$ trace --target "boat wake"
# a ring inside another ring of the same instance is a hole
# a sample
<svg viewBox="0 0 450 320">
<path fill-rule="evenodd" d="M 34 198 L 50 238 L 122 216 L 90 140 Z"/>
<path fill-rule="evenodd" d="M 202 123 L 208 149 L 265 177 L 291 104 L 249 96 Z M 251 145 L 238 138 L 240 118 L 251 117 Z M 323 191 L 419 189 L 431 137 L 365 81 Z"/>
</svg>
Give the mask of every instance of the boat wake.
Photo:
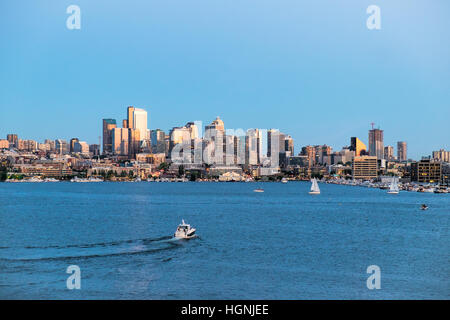
<svg viewBox="0 0 450 320">
<path fill-rule="evenodd" d="M 58 246 L 39 246 L 15 247 L 4 247 L 0 248 L 0 260 L 15 261 L 42 261 L 84 259 L 129 255 L 150 254 L 168 250 L 172 250 L 178 248 L 182 243 L 178 239 L 168 236 L 156 238 L 148 238 L 132 240 L 126 240 L 88 244 L 73 244 Z"/>
</svg>

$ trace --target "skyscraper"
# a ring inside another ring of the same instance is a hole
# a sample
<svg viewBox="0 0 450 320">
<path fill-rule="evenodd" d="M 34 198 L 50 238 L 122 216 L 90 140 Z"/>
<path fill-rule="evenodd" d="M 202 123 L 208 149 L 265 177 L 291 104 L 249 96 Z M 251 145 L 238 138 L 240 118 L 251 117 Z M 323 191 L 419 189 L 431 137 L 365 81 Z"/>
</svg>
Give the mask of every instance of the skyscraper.
<svg viewBox="0 0 450 320">
<path fill-rule="evenodd" d="M 114 128 L 111 130 L 112 140 L 112 153 L 116 155 L 128 155 L 129 151 L 129 132 L 128 128 Z"/>
<path fill-rule="evenodd" d="M 151 130 L 151 139 L 152 153 L 166 153 L 165 142 L 165 132 L 159 129 L 155 129 L 157 130 Z"/>
<path fill-rule="evenodd" d="M 256 165 L 261 163 L 262 143 L 262 132 L 258 129 L 248 129 L 245 139 L 245 164 L 252 165 Z"/>
<path fill-rule="evenodd" d="M 109 154 L 113 153 L 112 142 L 112 130 L 117 127 L 115 119 L 103 119 L 103 153 L 105 154 Z"/>
<path fill-rule="evenodd" d="M 7 139 L 10 144 L 10 147 L 18 148 L 18 135 L 16 134 L 7 134 Z"/>
<path fill-rule="evenodd" d="M 127 119 L 123 121 L 123 128 L 135 129 L 139 130 L 140 134 L 140 140 L 150 140 L 150 134 L 148 128 L 148 116 L 147 112 L 143 109 L 133 107 L 129 106 L 127 109 Z"/>
<path fill-rule="evenodd" d="M 397 156 L 399 161 L 406 161 L 407 159 L 407 143 L 402 141 L 398 141 L 400 142 L 397 142 Z"/>
<path fill-rule="evenodd" d="M 371 129 L 373 130 L 369 130 L 369 155 L 371 156 L 375 156 L 379 159 L 383 159 L 384 155 L 383 134 L 383 130 L 377 129 Z"/>
<path fill-rule="evenodd" d="M 355 156 L 359 156 L 364 155 L 367 153 L 367 148 L 365 144 L 359 139 L 356 137 L 351 137 L 350 150 L 355 152 Z"/>
<path fill-rule="evenodd" d="M 393 146 L 388 146 L 384 147 L 384 159 L 389 160 L 393 160 L 394 158 L 394 150 Z"/>
<path fill-rule="evenodd" d="M 80 151 L 75 151 L 75 146 L 77 142 L 78 144 L 79 140 L 78 138 L 72 138 L 70 141 L 70 150 L 69 148 L 70 153 L 75 152 L 82 152 Z"/>
</svg>

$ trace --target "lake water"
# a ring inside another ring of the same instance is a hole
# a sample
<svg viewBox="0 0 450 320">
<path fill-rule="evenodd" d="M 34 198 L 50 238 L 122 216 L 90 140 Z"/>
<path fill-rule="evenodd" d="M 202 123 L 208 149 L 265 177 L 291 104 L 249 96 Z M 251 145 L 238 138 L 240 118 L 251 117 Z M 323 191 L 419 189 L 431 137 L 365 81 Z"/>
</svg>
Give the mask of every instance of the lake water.
<svg viewBox="0 0 450 320">
<path fill-rule="evenodd" d="M 310 184 L 306 182 L 271 183 L 0 183 L 0 298 L 5 299 L 407 299 L 448 299 L 450 295 L 450 195 L 402 192 L 398 195 L 388 195 L 384 190 L 347 186 L 320 184 L 322 194 L 314 197 L 308 194 Z M 190 240 L 175 240 L 171 237 L 182 218 L 197 228 L 198 238 Z M 69 290 L 66 286 L 68 265 L 78 265 L 81 270 L 81 290 Z M 381 290 L 369 290 L 366 285 L 368 265 L 378 265 L 381 270 Z M 428 211 L 418 209 L 423 202 L 430 207 Z M 253 193 L 254 188 L 265 188 L 265 193 Z"/>
</svg>

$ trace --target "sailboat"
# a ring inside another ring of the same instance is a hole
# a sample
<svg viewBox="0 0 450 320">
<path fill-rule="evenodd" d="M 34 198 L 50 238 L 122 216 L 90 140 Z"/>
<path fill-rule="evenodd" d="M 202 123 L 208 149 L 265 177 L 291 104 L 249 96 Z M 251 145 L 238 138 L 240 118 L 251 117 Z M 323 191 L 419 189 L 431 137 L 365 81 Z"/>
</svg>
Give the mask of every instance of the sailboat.
<svg viewBox="0 0 450 320">
<path fill-rule="evenodd" d="M 310 192 L 308 193 L 312 195 L 316 195 L 320 194 L 320 189 L 318 185 L 317 181 L 315 178 L 311 180 L 312 183 Z"/>
<path fill-rule="evenodd" d="M 391 182 L 389 189 L 387 193 L 390 194 L 397 194 L 399 193 L 399 189 L 397 181 L 397 179 L 395 176 Z"/>
</svg>

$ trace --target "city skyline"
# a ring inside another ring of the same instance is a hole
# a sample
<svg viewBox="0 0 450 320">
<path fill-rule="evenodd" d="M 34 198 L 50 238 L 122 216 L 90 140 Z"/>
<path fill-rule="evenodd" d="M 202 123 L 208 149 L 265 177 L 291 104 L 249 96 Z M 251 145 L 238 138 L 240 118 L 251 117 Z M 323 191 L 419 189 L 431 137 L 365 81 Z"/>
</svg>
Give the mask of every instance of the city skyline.
<svg viewBox="0 0 450 320">
<path fill-rule="evenodd" d="M 445 14 L 450 5 L 443 1 L 430 8 L 425 3 L 400 1 L 382 4 L 383 28 L 377 31 L 369 31 L 365 26 L 367 2 L 345 6 L 334 1 L 290 3 L 252 2 L 241 4 L 238 12 L 230 5 L 221 1 L 190 4 L 177 1 L 174 5 L 152 2 L 129 2 L 126 7 L 112 2 L 79 2 L 83 18 L 81 30 L 68 30 L 65 25 L 67 3 L 63 2 L 51 6 L 44 3 L 29 3 L 25 11 L 15 2 L 5 5 L 9 14 L 0 20 L 3 45 L 0 54 L 2 69 L 0 80 L 0 136 L 15 132 L 23 138 L 39 140 L 77 137 L 89 143 L 97 143 L 102 131 L 98 119 L 113 117 L 121 122 L 124 106 L 132 105 L 149 111 L 150 129 L 160 128 L 166 130 L 197 119 L 207 124 L 218 115 L 232 128 L 277 128 L 293 136 L 296 150 L 305 145 L 327 144 L 338 150 L 348 143 L 348 137 L 357 136 L 368 146 L 367 130 L 372 121 L 384 131 L 384 144 L 396 146 L 398 141 L 407 141 L 409 157 L 417 159 L 436 150 L 450 148 L 446 120 L 450 117 L 449 41 L 439 35 L 450 26 Z M 128 13 L 134 17 L 133 24 L 123 18 Z M 420 23 L 414 23 L 410 17 L 420 17 Z M 44 41 L 46 50 L 38 49 Z M 406 6 L 409 15 L 403 15 Z M 433 14 L 422 15 L 424 10 Z M 228 19 L 233 14 L 233 23 Z"/>
<path fill-rule="evenodd" d="M 185 125 L 202 124 L 201 133 L 201 138 L 203 138 L 209 123 L 198 120 L 194 121 L 185 120 L 184 126 L 181 121 L 179 125 L 169 128 L 147 128 L 150 116 L 146 109 L 132 106 L 128 106 L 125 116 L 113 118 L 101 118 L 100 133 L 97 137 L 96 141 L 92 143 L 80 136 L 75 135 L 70 138 L 60 137 L 52 139 L 47 137 L 40 140 L 21 136 L 16 132 L 10 132 L 0 139 L 5 139 L 9 135 L 18 135 L 19 139 L 28 140 L 33 140 L 39 143 L 48 140 L 62 140 L 66 142 L 70 141 L 74 139 L 79 139 L 88 141 L 88 145 L 99 145 L 101 152 L 104 152 L 103 147 L 105 144 L 105 137 L 112 128 L 116 128 L 121 132 L 117 132 L 122 139 L 122 129 L 128 129 L 128 122 L 130 118 L 136 120 L 134 114 L 138 114 L 141 129 L 147 127 L 145 137 L 136 141 L 150 140 L 150 132 L 154 130 L 161 130 L 170 136 L 171 130 L 184 128 Z M 326 141 L 316 144 L 310 143 L 300 144 L 293 138 L 294 149 L 297 150 L 293 155 L 300 154 L 301 149 L 306 146 L 319 146 L 323 145 L 330 146 L 335 153 L 344 148 L 348 148 L 352 149 L 353 139 L 357 139 L 362 145 L 367 152 L 367 155 L 372 155 L 370 147 L 374 142 L 371 143 L 372 132 L 381 132 L 381 145 L 376 147 L 381 151 L 377 155 L 379 159 L 388 159 L 386 156 L 386 148 L 392 148 L 393 156 L 391 159 L 399 159 L 403 161 L 410 159 L 417 160 L 430 156 L 437 150 L 447 149 L 445 147 L 441 147 L 434 149 L 428 153 L 421 154 L 416 158 L 410 155 L 409 144 L 406 140 L 399 140 L 394 143 L 385 143 L 383 135 L 384 130 L 380 130 L 380 127 L 374 128 L 375 123 L 370 123 L 371 127 L 365 132 L 368 133 L 368 139 L 363 139 L 364 135 L 347 137 L 347 143 L 343 142 L 341 146 L 334 147 Z M 292 136 L 290 133 L 278 128 L 231 128 L 226 125 L 225 129 L 242 130 L 246 132 L 254 130 L 278 130 L 288 137 Z M 105 122 L 113 126 L 106 131 Z M 402 148 L 405 148 L 406 158 L 404 155 Z M 126 132 L 126 141 L 130 133 Z M 265 145 L 263 150 L 268 150 Z M 137 125 L 134 123 L 132 129 Z M 125 149 L 129 149 L 127 145 Z M 399 158 L 399 154 L 403 155 Z M 79 141 L 84 143 L 86 141 Z"/>
</svg>

